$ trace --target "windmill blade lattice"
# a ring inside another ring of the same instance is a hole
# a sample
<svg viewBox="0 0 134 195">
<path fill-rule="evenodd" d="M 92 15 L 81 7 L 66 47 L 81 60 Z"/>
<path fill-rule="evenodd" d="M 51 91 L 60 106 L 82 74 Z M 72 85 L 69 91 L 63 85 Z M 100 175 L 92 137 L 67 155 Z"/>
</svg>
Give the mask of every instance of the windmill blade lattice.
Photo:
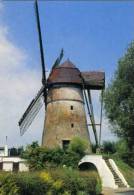
<svg viewBox="0 0 134 195">
<path fill-rule="evenodd" d="M 31 124 L 40 110 L 43 105 L 43 91 L 44 87 L 42 87 L 35 98 L 33 99 L 25 112 L 19 122 L 20 131 L 21 137 L 24 134 Z"/>
</svg>

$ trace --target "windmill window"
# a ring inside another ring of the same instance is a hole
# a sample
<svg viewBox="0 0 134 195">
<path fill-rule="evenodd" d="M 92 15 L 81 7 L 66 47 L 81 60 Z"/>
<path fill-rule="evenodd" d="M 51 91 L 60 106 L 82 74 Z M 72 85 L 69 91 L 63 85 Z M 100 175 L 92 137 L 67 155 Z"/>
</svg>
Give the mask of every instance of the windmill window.
<svg viewBox="0 0 134 195">
<path fill-rule="evenodd" d="M 72 105 L 71 105 L 70 109 L 71 108 L 72 111 L 74 109 Z"/>
<path fill-rule="evenodd" d="M 74 126 L 73 122 L 71 125 L 72 129 Z"/>
</svg>

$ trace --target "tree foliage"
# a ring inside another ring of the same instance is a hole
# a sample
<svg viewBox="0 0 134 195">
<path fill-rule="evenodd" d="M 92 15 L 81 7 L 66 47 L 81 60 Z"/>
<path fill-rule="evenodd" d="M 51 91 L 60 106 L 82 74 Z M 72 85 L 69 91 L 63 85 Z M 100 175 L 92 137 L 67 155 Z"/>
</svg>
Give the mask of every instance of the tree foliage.
<svg viewBox="0 0 134 195">
<path fill-rule="evenodd" d="M 27 161 L 31 170 L 40 170 L 45 168 L 61 166 L 66 165 L 67 167 L 71 167 L 75 168 L 78 167 L 78 163 L 80 160 L 85 154 L 85 152 L 88 146 L 86 142 L 83 139 L 76 137 L 70 142 L 68 149 L 64 150 L 64 149 L 58 147 L 52 149 L 44 147 L 40 147 L 37 142 L 33 142 L 32 144 L 27 146 L 21 157 L 27 159 Z"/>
<path fill-rule="evenodd" d="M 112 124 L 114 133 L 118 135 L 120 137 L 122 137 L 127 141 L 128 145 L 129 151 L 134 151 L 134 42 L 132 42 L 127 50 L 126 54 L 118 61 L 118 66 L 113 79 L 109 85 L 108 86 L 105 92 L 104 103 L 106 114 L 111 124 Z"/>
<path fill-rule="evenodd" d="M 109 154 L 114 154 L 116 152 L 116 148 L 115 143 L 116 142 L 104 141 L 102 146 L 103 150 L 104 153 Z"/>
</svg>

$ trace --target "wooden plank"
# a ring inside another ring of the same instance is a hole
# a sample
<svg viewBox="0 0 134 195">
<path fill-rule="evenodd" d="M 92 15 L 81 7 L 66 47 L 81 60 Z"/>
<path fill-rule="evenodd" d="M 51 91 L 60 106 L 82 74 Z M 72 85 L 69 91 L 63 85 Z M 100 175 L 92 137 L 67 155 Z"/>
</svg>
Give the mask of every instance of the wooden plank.
<svg viewBox="0 0 134 195">
<path fill-rule="evenodd" d="M 81 74 L 84 80 L 85 88 L 91 90 L 89 89 L 93 90 L 91 89 L 96 90 L 94 89 L 99 90 L 106 88 L 105 87 L 105 74 L 104 72 L 94 71 L 89 71 L 87 72 L 81 72 Z"/>
</svg>

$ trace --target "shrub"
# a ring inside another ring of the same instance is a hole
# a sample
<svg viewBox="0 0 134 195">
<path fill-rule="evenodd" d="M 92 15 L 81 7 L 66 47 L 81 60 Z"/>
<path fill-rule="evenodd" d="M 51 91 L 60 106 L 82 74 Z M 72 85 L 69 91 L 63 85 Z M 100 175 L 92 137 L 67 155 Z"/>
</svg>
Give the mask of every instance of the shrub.
<svg viewBox="0 0 134 195">
<path fill-rule="evenodd" d="M 129 152 L 128 149 L 128 145 L 126 140 L 124 139 L 120 139 L 118 142 L 117 141 L 115 146 L 117 151 L 115 157 L 117 158 L 115 159 L 120 159 L 124 161 L 126 163 L 133 167 L 134 167 L 134 152 Z"/>
<path fill-rule="evenodd" d="M 64 165 L 68 167 L 77 168 L 78 166 L 78 164 L 81 158 L 78 153 L 77 155 L 75 152 L 71 151 L 66 151 L 66 153 L 64 153 L 61 164 L 64 166 Z"/>
<path fill-rule="evenodd" d="M 116 152 L 115 142 L 105 141 L 104 140 L 102 147 L 103 147 L 103 152 L 105 153 L 107 153 L 110 154 L 108 153 L 112 154 Z"/>
<path fill-rule="evenodd" d="M 45 183 L 40 179 L 36 173 L 20 173 L 18 174 L 14 174 L 14 180 L 16 181 L 16 185 L 19 187 L 20 191 L 20 195 L 43 195 L 45 191 L 46 192 L 48 188 L 47 189 L 46 183 Z"/>
<path fill-rule="evenodd" d="M 46 148 L 42 147 L 39 146 L 37 142 L 33 142 L 32 144 L 27 146 L 25 151 L 23 152 L 21 157 L 27 159 L 27 161 L 29 165 L 30 170 L 40 170 L 46 168 L 55 167 L 64 165 L 74 167 L 76 168 L 78 165 L 78 163 L 83 156 L 85 155 L 85 151 L 87 147 L 87 145 L 86 141 L 78 137 L 75 137 L 71 142 L 68 149 L 64 150 L 58 147 L 53 149 Z"/>
<path fill-rule="evenodd" d="M 85 184 L 83 188 L 87 193 L 88 194 L 94 195 L 96 194 L 100 194 L 102 190 L 102 186 L 101 181 L 99 177 L 99 176 L 96 171 L 82 171 L 81 173 L 80 171 L 81 178 L 82 176 L 84 180 L 84 184 Z"/>
<path fill-rule="evenodd" d="M 85 195 L 89 194 L 93 195 L 98 194 L 101 192 L 101 183 L 99 178 L 96 172 L 80 172 L 67 167 L 65 168 L 52 169 L 45 171 L 40 172 L 18 173 L 14 173 L 5 175 L 3 180 L 1 180 L 0 194 L 5 195 L 45 195 L 43 194 L 50 195 L 80 195 L 85 194 Z"/>
<path fill-rule="evenodd" d="M 64 169 L 60 169 L 60 168 L 55 170 L 51 170 L 51 174 L 54 179 L 58 179 L 60 178 L 63 182 L 63 189 L 67 192 L 71 194 L 92 194 L 90 195 L 99 194 L 101 191 L 101 182 L 99 177 L 96 171 L 88 172 L 83 172 L 75 170 L 74 170 L 70 168 L 65 167 Z"/>
<path fill-rule="evenodd" d="M 118 140 L 120 141 L 117 141 L 115 146 L 117 151 L 117 153 L 122 154 L 128 152 L 128 148 L 126 140 L 122 139 Z"/>
<path fill-rule="evenodd" d="M 20 190 L 15 181 L 13 177 L 11 176 L 13 175 L 6 175 L 8 176 L 4 177 L 2 181 L 1 180 L 0 193 L 2 195 L 19 195 L 20 194 Z"/>
<path fill-rule="evenodd" d="M 79 137 L 74 137 L 71 141 L 71 143 L 69 145 L 69 149 L 67 150 L 72 151 L 78 154 L 82 157 L 85 155 L 85 152 L 88 146 L 88 145 L 87 141 Z"/>
</svg>

